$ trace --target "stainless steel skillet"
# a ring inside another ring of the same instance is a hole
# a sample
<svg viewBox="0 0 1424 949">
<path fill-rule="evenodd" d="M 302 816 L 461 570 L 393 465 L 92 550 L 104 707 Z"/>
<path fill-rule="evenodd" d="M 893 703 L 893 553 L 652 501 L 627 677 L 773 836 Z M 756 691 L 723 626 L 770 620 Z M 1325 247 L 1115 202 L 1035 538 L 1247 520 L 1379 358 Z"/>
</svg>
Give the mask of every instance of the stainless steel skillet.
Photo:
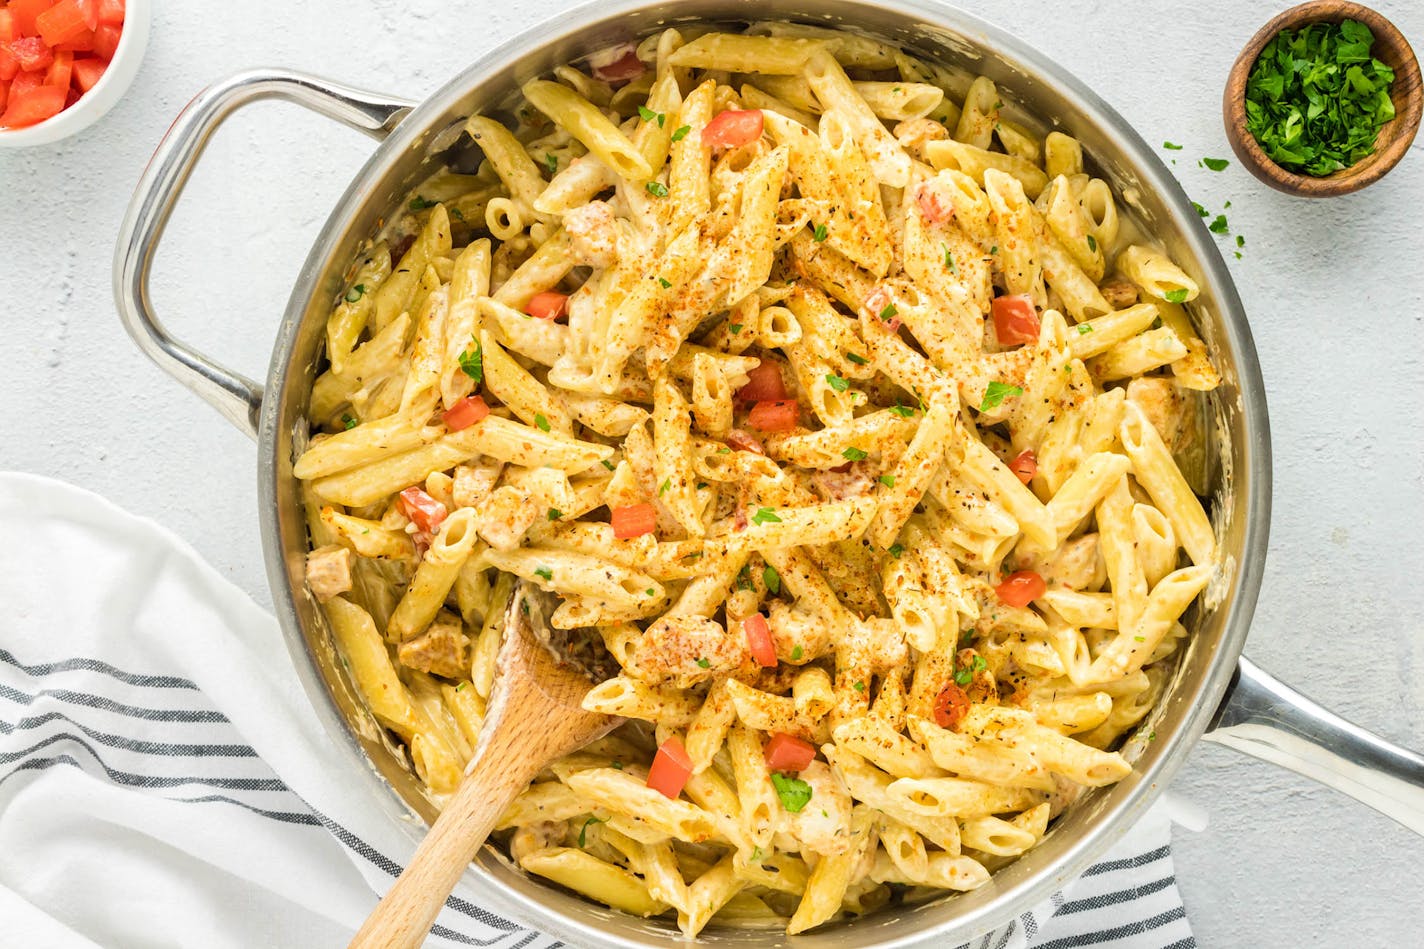
<svg viewBox="0 0 1424 949">
<path fill-rule="evenodd" d="M 358 247 L 451 145 L 464 116 L 503 101 L 518 83 L 600 47 L 682 21 L 743 22 L 768 16 L 767 5 L 727 0 L 654 3 L 613 0 L 579 7 L 490 51 L 422 104 L 349 88 L 312 77 L 273 69 L 240 74 L 203 92 L 179 115 L 142 178 L 122 228 L 115 261 L 116 300 L 130 333 L 151 358 L 257 440 L 261 527 L 274 602 L 300 675 L 320 718 L 348 761 L 352 793 L 368 795 L 416 840 L 422 829 L 407 819 L 411 810 L 428 821 L 435 813 L 401 756 L 365 712 L 333 651 L 320 612 L 301 584 L 306 535 L 291 462 L 305 432 L 303 412 L 321 355 L 322 325 Z M 1083 869 L 1142 814 L 1173 776 L 1198 738 L 1216 741 L 1311 776 L 1424 833 L 1424 758 L 1383 741 L 1315 705 L 1241 657 L 1261 579 L 1269 523 L 1270 447 L 1263 383 L 1242 305 L 1208 232 L 1171 174 L 1118 114 L 1047 57 L 999 28 L 931 0 L 810 0 L 797 6 L 796 21 L 854 29 L 995 79 L 1008 104 L 1078 137 L 1096 170 L 1203 288 L 1192 313 L 1226 382 L 1214 397 L 1218 477 L 1210 501 L 1226 565 L 1190 621 L 1192 640 L 1161 701 L 1125 749 L 1137 768 L 1127 780 L 1089 795 L 1057 821 L 1043 843 L 974 892 L 886 911 L 795 938 L 760 931 L 710 930 L 701 939 L 727 946 L 890 947 L 967 938 L 1015 917 Z M 330 215 L 302 268 L 277 336 L 265 387 L 244 378 L 170 337 L 154 316 L 146 293 L 149 267 L 164 225 L 208 137 L 235 108 L 260 98 L 284 98 L 371 134 L 380 143 Z M 465 897 L 581 946 L 662 945 L 676 934 L 672 926 L 611 912 L 524 876 L 489 847 L 465 876 Z"/>
</svg>

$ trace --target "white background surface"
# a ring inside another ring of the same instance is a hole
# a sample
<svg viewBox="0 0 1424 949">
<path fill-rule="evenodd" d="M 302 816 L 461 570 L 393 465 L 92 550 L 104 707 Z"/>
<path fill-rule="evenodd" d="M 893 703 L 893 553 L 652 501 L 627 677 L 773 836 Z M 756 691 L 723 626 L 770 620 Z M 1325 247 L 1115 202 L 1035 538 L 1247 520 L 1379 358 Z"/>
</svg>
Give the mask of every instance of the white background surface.
<svg viewBox="0 0 1424 949">
<path fill-rule="evenodd" d="M 1244 40 L 1284 4 L 1212 0 L 1133 3 L 1130 21 L 1117 4 L 1100 0 L 1037 0 L 978 9 L 1059 60 L 1123 113 L 1149 142 L 1182 142 L 1175 171 L 1195 199 L 1214 209 L 1231 199 L 1230 226 L 1247 236 L 1245 257 L 1229 261 L 1252 321 L 1269 394 L 1275 458 L 1274 520 L 1265 581 L 1248 651 L 1257 662 L 1333 709 L 1395 740 L 1424 747 L 1424 467 L 1424 160 L 1419 142 L 1393 174 L 1362 194 L 1313 203 L 1269 192 L 1235 163 L 1219 175 L 1195 166 L 1200 155 L 1229 157 L 1218 105 L 1225 75 Z M 207 83 L 253 65 L 285 65 L 413 98 L 429 93 L 481 51 L 569 5 L 565 0 L 525 0 L 518 4 L 420 0 L 358 4 L 333 0 L 158 3 L 147 59 L 127 98 L 86 134 L 54 146 L 0 154 L 0 307 L 5 355 L 0 372 L 0 467 L 50 474 L 89 487 L 176 530 L 261 603 L 269 603 L 256 524 L 255 450 L 249 441 L 141 357 L 119 327 L 109 293 L 112 245 L 126 202 L 149 154 L 183 104 Z M 1181 887 L 1202 946 L 1419 946 L 1424 895 L 1424 840 L 1308 780 L 1209 745 L 1192 755 L 1173 790 L 1209 810 L 1212 826 L 1199 836 L 1179 830 L 1175 850 Z M 256 377 L 265 376 L 270 340 L 299 265 L 328 211 L 373 146 L 369 140 L 287 105 L 259 104 L 240 113 L 216 137 L 172 222 L 154 271 L 154 303 L 174 333 Z M 1378 6 L 1424 49 L 1424 5 L 1382 0 Z"/>
</svg>

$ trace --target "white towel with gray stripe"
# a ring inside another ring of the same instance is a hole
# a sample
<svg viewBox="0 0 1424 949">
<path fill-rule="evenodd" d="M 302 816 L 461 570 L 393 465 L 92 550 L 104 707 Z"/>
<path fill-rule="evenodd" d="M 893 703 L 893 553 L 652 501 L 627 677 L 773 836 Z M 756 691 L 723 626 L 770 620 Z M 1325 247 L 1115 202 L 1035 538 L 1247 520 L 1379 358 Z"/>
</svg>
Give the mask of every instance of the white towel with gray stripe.
<svg viewBox="0 0 1424 949">
<path fill-rule="evenodd" d="M 62 481 L 0 473 L 0 934 L 0 947 L 343 947 L 412 851 L 410 839 L 345 784 L 343 770 L 302 691 L 275 621 L 168 531 Z M 969 943 L 972 949 L 1103 947 L 1190 947 L 1195 945 L 1174 878 L 1167 817 L 1158 808 L 1081 878 L 1009 926 Z M 429 945 L 545 949 L 560 942 L 479 908 L 476 895 L 462 891 L 446 904 Z"/>
</svg>

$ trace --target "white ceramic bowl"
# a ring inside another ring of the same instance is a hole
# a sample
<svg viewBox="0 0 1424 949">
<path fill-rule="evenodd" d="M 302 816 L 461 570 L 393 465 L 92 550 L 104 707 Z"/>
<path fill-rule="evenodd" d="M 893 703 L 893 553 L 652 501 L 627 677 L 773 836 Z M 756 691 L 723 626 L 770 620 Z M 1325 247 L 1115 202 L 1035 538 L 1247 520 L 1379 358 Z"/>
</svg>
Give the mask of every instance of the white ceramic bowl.
<svg viewBox="0 0 1424 949">
<path fill-rule="evenodd" d="M 141 64 L 147 45 L 152 9 L 151 0 L 127 0 L 125 19 L 119 44 L 109 65 L 98 83 L 73 104 L 56 115 L 35 125 L 18 129 L 0 128 L 0 147 L 21 147 L 50 144 L 79 132 L 106 114 L 128 89 Z"/>
</svg>

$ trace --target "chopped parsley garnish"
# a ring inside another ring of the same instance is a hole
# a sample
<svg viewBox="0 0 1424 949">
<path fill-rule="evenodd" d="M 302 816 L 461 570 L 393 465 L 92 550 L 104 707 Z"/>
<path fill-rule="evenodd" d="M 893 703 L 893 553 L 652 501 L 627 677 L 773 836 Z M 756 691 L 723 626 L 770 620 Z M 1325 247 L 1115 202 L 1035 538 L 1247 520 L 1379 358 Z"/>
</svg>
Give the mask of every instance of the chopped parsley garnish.
<svg viewBox="0 0 1424 949">
<path fill-rule="evenodd" d="M 858 692 L 864 693 L 865 689 L 865 682 L 858 680 L 853 683 L 854 689 Z"/>
<path fill-rule="evenodd" d="M 563 517 L 563 513 L 559 509 L 551 507 L 547 513 L 547 519 L 550 521 L 558 521 Z"/>
<path fill-rule="evenodd" d="M 656 595 L 655 588 L 648 588 L 645 592 L 646 595 L 651 597 Z"/>
<path fill-rule="evenodd" d="M 638 109 L 639 116 L 646 122 L 656 122 L 659 128 L 664 127 L 666 119 L 666 114 L 655 112 L 645 106 L 639 106 Z"/>
<path fill-rule="evenodd" d="M 804 653 L 803 647 L 799 644 L 792 648 L 790 655 L 791 660 L 796 661 L 801 659 Z"/>
<path fill-rule="evenodd" d="M 601 463 L 607 470 L 612 471 L 616 470 L 616 466 L 608 459 L 601 460 Z"/>
<path fill-rule="evenodd" d="M 892 488 L 895 486 L 896 480 L 894 476 L 890 475 L 880 475 L 877 481 L 887 487 Z"/>
<path fill-rule="evenodd" d="M 455 689 L 456 693 L 461 692 L 469 685 L 469 682 L 460 682 Z"/>
<path fill-rule="evenodd" d="M 1008 384 L 993 380 L 988 383 L 985 395 L 979 408 L 981 412 L 986 412 L 998 407 L 1007 398 L 1022 395 L 1024 390 L 1020 386 Z"/>
<path fill-rule="evenodd" d="M 349 430 L 355 427 L 359 424 L 356 418 L 349 414 L 343 414 L 342 418 L 342 422 L 345 430 Z"/>
<path fill-rule="evenodd" d="M 546 153 L 544 156 L 544 163 L 551 175 L 556 174 L 558 167 L 558 159 L 553 153 Z"/>
<path fill-rule="evenodd" d="M 996 255 L 999 251 L 998 245 L 992 245 L 989 252 L 992 255 Z"/>
<path fill-rule="evenodd" d="M 828 374 L 824 377 L 826 381 L 835 392 L 842 393 L 847 391 L 849 385 L 848 380 L 835 374 Z"/>
<path fill-rule="evenodd" d="M 350 288 L 345 295 L 346 302 L 353 303 L 359 301 L 366 292 L 366 288 L 364 284 L 357 284 Z"/>
<path fill-rule="evenodd" d="M 660 276 L 657 278 L 661 287 L 664 289 L 670 288 L 672 286 L 671 282 L 664 278 Z"/>
<path fill-rule="evenodd" d="M 909 418 L 913 417 L 915 410 L 911 407 L 899 404 L 888 409 L 893 413 L 903 418 Z"/>
<path fill-rule="evenodd" d="M 552 581 L 552 572 L 551 568 L 545 567 L 540 567 L 535 570 L 535 574 L 547 581 Z"/>
<path fill-rule="evenodd" d="M 578 844 L 580 848 L 586 847 L 586 835 L 588 827 L 591 825 L 604 823 L 608 818 L 599 818 L 595 816 L 591 816 L 585 820 L 580 829 L 578 837 Z"/>
<path fill-rule="evenodd" d="M 1145 637 L 1141 636 L 1135 636 L 1134 639 L 1137 642 L 1146 642 Z"/>
<path fill-rule="evenodd" d="M 879 318 L 883 321 L 888 321 L 897 315 L 897 307 L 893 304 L 888 304 L 880 311 Z"/>
<path fill-rule="evenodd" d="M 736 580 L 736 586 L 737 590 L 750 591 L 754 590 L 754 585 L 751 579 L 749 566 L 744 564 L 739 571 Z"/>
<path fill-rule="evenodd" d="M 1096 253 L 1098 248 L 1097 241 L 1093 235 L 1089 234 L 1086 239 L 1090 252 Z"/>
<path fill-rule="evenodd" d="M 409 208 L 413 211 L 418 211 L 434 207 L 437 202 L 429 201 L 418 195 L 409 202 Z"/>
<path fill-rule="evenodd" d="M 763 571 L 763 582 L 770 593 L 774 595 L 779 595 L 781 588 L 781 579 L 774 567 L 767 565 Z"/>
<path fill-rule="evenodd" d="M 869 362 L 865 357 L 855 353 L 848 353 L 845 354 L 847 360 L 852 363 L 858 365 L 865 365 Z"/>
<path fill-rule="evenodd" d="M 691 130 L 690 125 L 683 125 L 677 129 L 672 133 L 671 140 L 673 142 L 677 142 L 684 138 Z"/>
<path fill-rule="evenodd" d="M 728 329 L 730 334 L 737 335 L 741 332 L 745 325 L 738 323 L 735 324 L 729 324 Z"/>
<path fill-rule="evenodd" d="M 616 760 L 611 763 L 612 767 L 617 770 L 623 770 L 624 766 L 622 762 Z"/>
<path fill-rule="evenodd" d="M 670 479 L 665 479 L 665 481 L 660 485 L 658 493 L 660 497 L 666 494 L 671 486 Z"/>
<path fill-rule="evenodd" d="M 536 413 L 535 418 L 535 425 L 541 430 L 548 433 L 551 429 L 551 426 L 547 418 L 542 413 Z"/>
<path fill-rule="evenodd" d="M 1164 141 L 1162 147 L 1169 150 L 1182 150 L 1183 146 L 1169 141 Z"/>
<path fill-rule="evenodd" d="M 955 683 L 961 686 L 967 686 L 972 682 L 973 674 L 969 668 L 962 667 L 955 670 L 953 676 Z"/>
<path fill-rule="evenodd" d="M 710 661 L 704 657 L 696 659 L 696 665 L 703 669 L 709 669 L 711 664 Z"/>
<path fill-rule="evenodd" d="M 1168 303 L 1180 304 L 1186 301 L 1188 293 L 1187 288 L 1180 288 L 1168 291 L 1164 294 L 1164 298 Z"/>
<path fill-rule="evenodd" d="M 781 519 L 772 508 L 766 507 L 761 507 L 755 513 L 751 520 L 758 525 L 769 523 L 780 523 Z"/>
<path fill-rule="evenodd" d="M 1245 243 L 1245 239 L 1243 235 L 1236 235 L 1236 247 L 1244 247 Z"/>
<path fill-rule="evenodd" d="M 812 800 L 812 786 L 800 779 L 779 773 L 772 773 L 770 778 L 782 805 L 787 812 L 794 813 L 800 812 Z"/>
<path fill-rule="evenodd" d="M 895 543 L 888 549 L 888 553 L 894 558 L 899 560 L 902 555 L 904 550 L 903 544 Z"/>
<path fill-rule="evenodd" d="M 648 181 L 645 187 L 647 191 L 654 196 L 659 198 L 668 196 L 668 188 L 660 182 L 656 181 Z"/>
<path fill-rule="evenodd" d="M 1218 214 L 1208 226 L 1210 231 L 1217 234 L 1224 234 L 1228 232 L 1228 223 L 1225 214 Z"/>
<path fill-rule="evenodd" d="M 1077 331 L 1080 335 L 1085 335 L 1093 331 L 1093 327 L 1087 323 L 1078 324 Z"/>
<path fill-rule="evenodd" d="M 462 353 L 458 358 L 461 370 L 474 381 L 477 386 L 481 383 L 483 378 L 482 345 L 472 337 L 473 348 Z"/>
<path fill-rule="evenodd" d="M 1223 171 L 1230 164 L 1229 160 L 1217 158 L 1206 157 L 1201 160 L 1201 165 L 1215 172 Z"/>
<path fill-rule="evenodd" d="M 845 449 L 842 453 L 842 457 L 852 462 L 861 461 L 868 457 L 868 453 L 861 449 L 853 446 Z"/>
<path fill-rule="evenodd" d="M 1193 201 L 1191 206 L 1196 210 L 1200 217 L 1205 218 L 1209 216 L 1210 212 L 1203 206 L 1197 202 Z"/>
<path fill-rule="evenodd" d="M 461 221 L 465 221 L 465 217 L 459 208 L 451 207 L 448 212 L 450 217 L 455 220 Z"/>
<path fill-rule="evenodd" d="M 824 242 L 828 236 L 828 230 L 825 224 L 817 224 L 813 229 L 813 241 L 818 242 Z"/>
</svg>

